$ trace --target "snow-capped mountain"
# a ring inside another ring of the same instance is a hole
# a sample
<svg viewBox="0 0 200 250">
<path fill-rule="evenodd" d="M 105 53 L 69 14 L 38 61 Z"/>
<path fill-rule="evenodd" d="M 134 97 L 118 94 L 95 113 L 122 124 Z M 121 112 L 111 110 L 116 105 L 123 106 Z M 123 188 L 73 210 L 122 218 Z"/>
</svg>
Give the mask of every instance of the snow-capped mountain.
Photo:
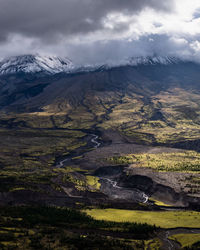
<svg viewBox="0 0 200 250">
<path fill-rule="evenodd" d="M 164 65 L 177 64 L 181 62 L 187 62 L 176 57 L 153 56 L 153 57 L 147 56 L 149 57 L 131 57 L 117 61 L 109 61 L 104 64 L 89 64 L 82 66 L 76 66 L 74 69 L 74 71 L 86 71 L 88 72 L 98 70 L 102 71 L 117 67 L 129 66 L 133 66 L 148 65 Z"/>
<path fill-rule="evenodd" d="M 66 73 L 90 72 L 97 70 L 105 70 L 116 67 L 127 66 L 150 65 L 155 65 L 160 64 L 164 65 L 175 64 L 179 63 L 181 60 L 175 57 L 163 57 L 159 56 L 149 57 L 132 57 L 122 60 L 116 62 L 110 61 L 104 64 L 98 64 L 74 65 L 69 59 L 53 56 L 42 56 L 37 54 L 35 55 L 29 55 L 15 56 L 1 60 L 0 61 L 0 75 L 6 75 L 20 73 L 20 72 L 27 73 L 35 73 L 54 74 L 63 72 Z"/>
<path fill-rule="evenodd" d="M 83 66 L 71 63 L 69 60 L 65 60 L 58 58 L 36 56 L 28 55 L 30 56 L 13 57 L 2 61 L 0 65 L 0 73 L 5 74 L 0 76 L 0 109 L 4 107 L 10 107 L 17 110 L 23 110 L 24 113 L 28 108 L 32 112 L 37 112 L 40 110 L 49 108 L 50 112 L 60 112 L 72 106 L 76 106 L 84 102 L 84 98 L 94 96 L 98 93 L 101 99 L 103 94 L 108 95 L 112 91 L 114 98 L 118 96 L 119 91 L 135 94 L 149 97 L 150 92 L 157 94 L 157 91 L 167 91 L 175 86 L 181 86 L 184 90 L 189 86 L 200 91 L 200 79 L 199 75 L 200 69 L 200 64 L 189 60 L 184 60 L 171 57 L 149 57 L 129 58 L 123 61 L 119 61 L 112 64 L 109 62 L 89 65 L 85 64 Z M 31 72 L 31 74 L 20 74 L 16 72 Z M 65 72 L 55 76 L 51 74 Z M 89 104 L 94 102 L 88 99 Z"/>
<path fill-rule="evenodd" d="M 74 67 L 73 63 L 68 59 L 67 58 L 63 58 L 52 56 L 29 55 L 23 55 L 21 56 L 15 56 L 1 60 L 0 63 L 0 74 L 3 75 L 19 73 L 21 72 L 26 73 L 36 73 L 55 74 L 61 72 L 67 72 L 71 71 Z"/>
<path fill-rule="evenodd" d="M 153 57 L 147 56 L 149 57 L 132 57 L 121 60 L 116 62 L 112 61 L 109 62 L 103 65 L 101 65 L 102 68 L 107 69 L 114 67 L 127 66 L 131 66 L 148 65 L 156 65 L 161 64 L 163 65 L 176 64 L 182 61 L 180 59 L 176 57 L 160 56 L 151 56 Z M 91 65 L 90 67 L 92 67 Z"/>
</svg>

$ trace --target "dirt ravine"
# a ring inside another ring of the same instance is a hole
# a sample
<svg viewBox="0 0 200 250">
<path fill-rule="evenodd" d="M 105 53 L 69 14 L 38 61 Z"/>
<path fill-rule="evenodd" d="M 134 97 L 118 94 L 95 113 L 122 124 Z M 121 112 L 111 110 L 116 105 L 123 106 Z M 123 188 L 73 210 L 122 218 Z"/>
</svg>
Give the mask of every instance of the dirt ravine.
<svg viewBox="0 0 200 250">
<path fill-rule="evenodd" d="M 187 181 L 195 177 L 199 177 L 200 179 L 200 174 L 194 173 L 170 172 L 158 172 L 152 169 L 148 168 L 137 167 L 133 165 L 127 165 L 125 172 L 131 178 L 120 178 L 118 175 L 117 178 L 110 176 L 111 181 L 117 182 L 117 186 L 140 189 L 142 191 L 148 196 L 150 194 L 154 196 L 154 198 L 175 207 L 186 207 L 190 204 L 195 204 L 200 205 L 200 195 L 198 192 L 194 193 L 191 193 L 191 184 Z M 165 147 L 157 147 L 142 145 L 131 143 L 122 135 L 118 131 L 110 130 L 102 131 L 102 139 L 106 142 L 110 142 L 109 144 L 107 143 L 102 144 L 101 147 L 95 149 L 95 150 L 85 153 L 83 159 L 82 166 L 86 168 L 92 170 L 99 169 L 105 167 L 113 166 L 113 168 L 118 167 L 115 165 L 107 162 L 106 159 L 115 156 L 130 154 L 136 154 L 149 153 L 153 154 L 162 153 L 166 153 L 183 152 L 184 150 L 180 149 Z M 145 185 L 150 192 L 146 193 L 145 189 Z M 132 185 L 135 181 L 136 185 Z M 187 196 L 186 202 L 185 200 L 185 196 Z M 141 186 L 139 182 L 143 183 Z"/>
</svg>

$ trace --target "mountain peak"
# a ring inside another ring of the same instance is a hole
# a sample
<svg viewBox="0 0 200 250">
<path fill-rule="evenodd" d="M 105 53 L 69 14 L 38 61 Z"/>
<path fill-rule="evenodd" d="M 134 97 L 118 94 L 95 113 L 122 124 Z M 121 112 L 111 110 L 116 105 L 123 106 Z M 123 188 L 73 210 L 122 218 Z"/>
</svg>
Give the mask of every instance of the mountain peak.
<svg viewBox="0 0 200 250">
<path fill-rule="evenodd" d="M 40 73 L 53 74 L 61 72 L 67 72 L 73 69 L 73 64 L 70 60 L 66 58 L 62 58 L 54 56 L 45 56 L 37 54 L 34 55 L 30 54 L 31 55 L 26 55 L 14 56 L 4 59 L 0 61 L 0 74 L 13 74 L 22 72 L 25 73 Z"/>
<path fill-rule="evenodd" d="M 85 72 L 99 70 L 104 70 L 117 67 L 125 66 L 129 66 L 152 65 L 156 65 L 160 64 L 164 65 L 175 64 L 180 63 L 182 60 L 175 57 L 163 56 L 132 57 L 121 60 L 116 62 L 112 61 L 108 62 L 104 64 L 99 64 L 75 65 L 67 58 L 63 58 L 55 56 L 32 54 L 26 55 L 14 56 L 1 60 L 0 61 L 0 75 L 6 75 L 20 73 L 30 73 L 28 74 L 39 73 L 47 74 L 49 75 L 63 72 L 66 73 L 70 73 Z"/>
<path fill-rule="evenodd" d="M 163 64 L 165 65 L 172 64 L 180 62 L 180 59 L 176 58 L 177 57 L 163 56 L 148 56 L 146 57 L 137 57 L 131 58 L 129 59 L 129 63 L 132 65 L 142 65 L 140 64 L 150 65 Z"/>
<path fill-rule="evenodd" d="M 117 62 L 112 62 L 112 61 L 104 65 L 105 68 L 109 68 L 123 66 L 132 66 L 147 65 L 151 65 L 164 64 L 162 65 L 176 64 L 182 61 L 178 58 L 177 57 L 163 56 L 149 56 L 145 57 L 141 56 L 142 57 L 131 57 L 121 60 Z"/>
</svg>

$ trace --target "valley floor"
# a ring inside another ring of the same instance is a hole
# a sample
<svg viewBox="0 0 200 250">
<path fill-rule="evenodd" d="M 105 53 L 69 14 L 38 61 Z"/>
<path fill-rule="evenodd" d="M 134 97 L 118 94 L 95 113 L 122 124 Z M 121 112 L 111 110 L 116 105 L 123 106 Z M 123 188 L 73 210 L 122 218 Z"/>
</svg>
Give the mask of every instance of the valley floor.
<svg viewBox="0 0 200 250">
<path fill-rule="evenodd" d="M 98 235 L 104 244 L 103 249 L 149 249 L 179 249 L 184 241 L 184 236 L 180 239 L 179 235 L 191 235 L 195 236 L 190 246 L 198 241 L 200 236 L 199 213 L 199 186 L 200 176 L 193 166 L 187 171 L 176 171 L 169 169 L 165 172 L 159 167 L 159 154 L 163 160 L 166 154 L 172 165 L 178 160 L 173 155 L 179 155 L 179 169 L 191 157 L 196 157 L 196 165 L 199 165 L 198 154 L 191 151 L 166 147 L 159 147 L 145 146 L 129 142 L 125 136 L 116 131 L 74 130 L 28 130 L 21 132 L 17 129 L 12 136 L 12 130 L 8 131 L 10 137 L 19 137 L 22 143 L 16 152 L 15 160 L 19 159 L 20 172 L 15 168 L 9 157 L 10 149 L 8 135 L 4 141 L 4 149 L 0 158 L 7 164 L 2 168 L 0 202 L 1 206 L 1 225 L 0 236 L 2 249 L 20 249 L 23 241 L 27 249 L 34 249 L 38 247 L 53 249 L 65 249 L 65 246 L 70 246 L 74 249 L 79 249 L 76 240 L 86 248 L 91 246 L 96 247 L 100 244 L 95 235 Z M 59 224 L 59 218 L 65 215 L 60 215 L 60 208 L 51 211 L 45 215 L 40 210 L 34 211 L 30 217 L 23 217 L 20 208 L 29 210 L 29 205 L 42 206 L 70 207 L 72 212 L 79 210 L 84 211 L 92 217 L 86 217 L 85 222 L 79 225 L 76 221 L 66 221 L 67 225 Z M 32 147 L 28 151 L 24 145 L 27 141 L 25 137 L 32 142 Z M 132 231 L 126 231 L 123 223 L 130 223 L 128 227 L 137 227 Z M 19 206 L 17 214 L 8 206 Z M 56 234 L 62 229 L 62 238 L 55 239 Z M 146 231 L 136 231 L 141 227 L 147 227 Z M 56 217 L 58 221 L 50 221 L 50 216 Z M 57 144 L 53 145 L 52 135 L 56 140 Z M 52 154 L 56 147 L 58 156 Z M 37 168 L 31 166 L 34 162 L 38 164 Z M 43 137 L 34 136 L 39 132 Z M 145 154 L 145 159 L 137 158 Z M 100 218 L 102 225 L 97 226 Z M 18 234 L 20 240 L 15 239 Z M 152 160 L 151 156 L 158 157 Z M 17 226 L 19 220 L 21 226 Z M 43 157 L 40 150 L 44 152 Z M 37 149 L 41 153 L 36 153 Z M 157 165 L 152 165 L 154 161 Z M 35 220 L 35 216 L 40 219 Z M 112 221 L 110 225 L 107 221 Z M 47 149 L 43 148 L 42 143 Z"/>
</svg>

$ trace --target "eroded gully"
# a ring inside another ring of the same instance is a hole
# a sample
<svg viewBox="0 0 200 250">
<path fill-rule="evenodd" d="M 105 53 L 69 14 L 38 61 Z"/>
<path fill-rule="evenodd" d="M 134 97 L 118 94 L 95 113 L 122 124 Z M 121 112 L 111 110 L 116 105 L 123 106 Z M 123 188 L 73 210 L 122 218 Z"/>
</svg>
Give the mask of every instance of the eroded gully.
<svg viewBox="0 0 200 250">
<path fill-rule="evenodd" d="M 107 195 L 109 198 L 114 199 L 123 199 L 131 201 L 138 202 L 147 203 L 149 198 L 145 193 L 135 188 L 134 189 L 126 188 L 118 186 L 118 184 L 116 180 L 111 176 L 107 177 L 101 176 L 97 176 L 99 179 L 100 184 L 101 182 L 101 192 Z M 102 144 L 99 140 L 99 136 L 95 134 L 88 134 L 88 136 L 89 140 L 88 140 L 87 144 L 91 143 L 92 144 L 94 149 L 96 149 L 103 145 Z M 76 155 L 66 157 L 66 158 L 61 160 L 57 163 L 56 168 L 63 168 L 72 158 L 76 156 L 77 157 L 83 155 L 84 153 L 80 154 L 74 154 Z"/>
</svg>

